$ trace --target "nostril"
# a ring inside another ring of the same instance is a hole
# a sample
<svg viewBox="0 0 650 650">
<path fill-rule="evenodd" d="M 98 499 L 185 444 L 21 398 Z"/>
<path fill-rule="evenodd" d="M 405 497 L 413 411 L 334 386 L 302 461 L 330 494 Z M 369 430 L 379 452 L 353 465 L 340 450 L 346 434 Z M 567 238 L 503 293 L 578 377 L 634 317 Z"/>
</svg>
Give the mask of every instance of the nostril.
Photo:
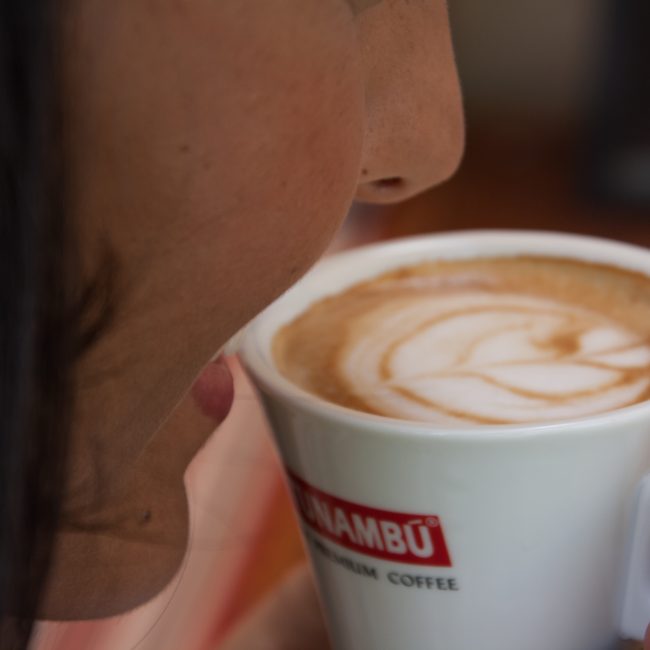
<svg viewBox="0 0 650 650">
<path fill-rule="evenodd" d="M 407 178 L 399 176 L 386 176 L 372 181 L 372 177 L 365 182 L 362 181 L 357 188 L 356 199 L 361 202 L 365 202 L 377 204 L 385 204 L 392 203 L 403 200 L 411 195 L 413 187 Z M 365 174 L 362 169 L 362 176 Z"/>
<path fill-rule="evenodd" d="M 400 177 L 389 177 L 373 181 L 372 185 L 381 190 L 390 190 L 401 189 L 404 184 L 404 180 Z"/>
</svg>

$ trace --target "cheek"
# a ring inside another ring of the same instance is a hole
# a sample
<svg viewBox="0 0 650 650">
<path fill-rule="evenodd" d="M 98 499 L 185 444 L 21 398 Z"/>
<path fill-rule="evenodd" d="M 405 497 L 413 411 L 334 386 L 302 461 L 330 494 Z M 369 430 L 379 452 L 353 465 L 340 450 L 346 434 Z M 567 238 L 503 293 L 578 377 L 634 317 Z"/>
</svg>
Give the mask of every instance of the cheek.
<svg viewBox="0 0 650 650">
<path fill-rule="evenodd" d="M 92 0 L 79 1 L 79 15 L 73 26 L 73 55 L 68 58 L 70 145 L 79 209 L 85 229 L 104 232 L 119 252 L 125 274 L 131 272 L 140 293 L 132 300 L 141 306 L 161 295 L 186 296 L 198 319 L 215 314 L 225 331 L 236 329 L 279 294 L 318 257 L 346 213 L 356 189 L 364 129 L 364 88 L 355 28 L 350 12 L 340 0 L 286 0 L 280 3 L 249 0 L 185 3 L 162 0 L 158 3 Z M 146 283 L 139 281 L 146 270 Z"/>
<path fill-rule="evenodd" d="M 364 90 L 354 31 L 351 25 L 336 24 L 327 38 L 323 35 L 308 37 L 300 51 L 303 56 L 295 57 L 296 44 L 285 52 L 275 47 L 273 59 L 257 56 L 247 73 L 226 88 L 218 101 L 218 113 L 207 118 L 202 131 L 211 134 L 202 155 L 203 164 L 193 176 L 192 196 L 195 203 L 191 211 L 193 226 L 203 242 L 211 242 L 206 261 L 210 274 L 226 286 L 246 287 L 247 295 L 225 296 L 233 302 L 245 302 L 246 317 L 250 317 L 301 275 L 321 254 L 349 209 L 356 190 L 360 166 L 365 117 Z"/>
<path fill-rule="evenodd" d="M 195 196 L 200 197 L 195 218 L 200 221 L 204 212 L 216 251 L 239 265 L 255 261 L 259 264 L 268 254 L 275 260 L 276 266 L 265 271 L 279 272 L 285 267 L 295 273 L 303 271 L 321 253 L 348 210 L 355 193 L 361 159 L 363 124 L 363 98 L 356 83 L 343 84 L 341 78 L 326 80 L 321 77 L 318 84 L 292 91 L 290 105 L 278 106 L 275 113 L 270 101 L 257 113 L 239 118 L 233 125 L 233 131 L 246 135 L 238 142 L 232 142 L 229 136 L 216 138 L 221 144 L 209 171 L 197 179 Z"/>
<path fill-rule="evenodd" d="M 243 266 L 263 272 L 250 280 L 262 290 L 266 284 L 274 294 L 305 271 L 324 250 L 349 209 L 355 193 L 361 160 L 363 124 L 362 102 L 356 87 L 351 87 L 337 97 L 321 86 L 301 96 L 307 106 L 300 116 L 288 111 L 281 123 L 274 123 L 252 140 L 258 143 L 256 150 L 220 175 L 228 193 L 235 188 L 236 205 L 229 209 L 216 204 L 215 209 L 221 216 L 215 223 L 215 240 L 236 245 L 237 254 L 232 248 L 220 247 L 221 254 L 229 256 L 236 267 Z M 237 273 L 247 273 L 243 268 L 237 268 Z"/>
</svg>

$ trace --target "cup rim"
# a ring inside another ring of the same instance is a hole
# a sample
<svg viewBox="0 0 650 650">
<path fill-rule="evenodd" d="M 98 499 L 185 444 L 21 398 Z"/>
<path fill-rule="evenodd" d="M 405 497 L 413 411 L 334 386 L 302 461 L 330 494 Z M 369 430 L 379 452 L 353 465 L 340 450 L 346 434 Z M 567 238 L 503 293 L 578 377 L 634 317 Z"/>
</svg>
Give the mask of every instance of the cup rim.
<svg viewBox="0 0 650 650">
<path fill-rule="evenodd" d="M 616 428 L 646 416 L 650 425 L 650 400 L 606 412 L 548 422 L 446 426 L 429 422 L 409 420 L 363 412 L 336 404 L 307 391 L 283 376 L 275 366 L 269 352 L 262 348 L 261 335 L 285 304 L 293 300 L 301 303 L 295 314 L 302 313 L 314 302 L 325 296 L 339 293 L 347 287 L 335 287 L 329 291 L 322 284 L 316 296 L 310 293 L 309 286 L 343 265 L 366 258 L 376 258 L 381 253 L 382 259 L 401 262 L 380 264 L 381 268 L 364 276 L 370 278 L 400 266 L 417 264 L 421 260 L 407 261 L 406 254 L 416 251 L 423 252 L 422 260 L 476 258 L 481 257 L 481 253 L 444 255 L 462 244 L 468 244 L 472 251 L 483 249 L 482 256 L 498 257 L 536 254 L 538 249 L 549 247 L 555 250 L 539 252 L 545 256 L 591 261 L 642 273 L 650 278 L 650 250 L 641 246 L 593 236 L 551 231 L 533 230 L 492 229 L 454 231 L 388 240 L 351 249 L 328 257 L 320 262 L 302 279 L 252 321 L 246 329 L 240 350 L 240 357 L 245 367 L 265 390 L 279 396 L 299 409 L 357 430 L 371 429 L 374 435 L 408 438 L 445 438 L 456 440 L 488 440 L 538 437 L 555 433 L 566 435 L 568 429 L 577 433 L 587 430 Z M 283 323 L 279 322 L 266 337 L 270 341 Z M 490 245 L 508 252 L 489 252 Z M 431 243 L 444 254 L 432 254 Z M 349 281 L 348 287 L 361 280 Z"/>
</svg>

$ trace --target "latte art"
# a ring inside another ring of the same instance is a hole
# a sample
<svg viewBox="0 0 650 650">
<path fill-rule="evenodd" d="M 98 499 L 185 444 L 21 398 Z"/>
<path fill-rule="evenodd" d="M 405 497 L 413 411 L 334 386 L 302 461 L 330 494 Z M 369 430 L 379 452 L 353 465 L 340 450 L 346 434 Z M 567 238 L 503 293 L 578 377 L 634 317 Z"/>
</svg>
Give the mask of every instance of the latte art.
<svg viewBox="0 0 650 650">
<path fill-rule="evenodd" d="M 332 371 L 354 396 L 376 412 L 400 418 L 444 422 L 478 422 L 491 424 L 555 420 L 594 414 L 635 403 L 645 395 L 650 387 L 650 346 L 638 336 L 592 312 L 548 300 L 517 295 L 475 291 L 468 291 L 456 296 L 429 297 L 420 294 L 408 300 L 390 301 L 360 317 L 358 322 L 349 324 L 346 341 Z"/>
<path fill-rule="evenodd" d="M 390 417 L 450 425 L 546 422 L 587 416 L 625 407 L 650 398 L 650 279 L 613 268 L 550 258 L 500 259 L 431 263 L 392 272 L 319 302 L 277 334 L 274 355 L 281 371 L 300 386 L 342 405 Z"/>
</svg>

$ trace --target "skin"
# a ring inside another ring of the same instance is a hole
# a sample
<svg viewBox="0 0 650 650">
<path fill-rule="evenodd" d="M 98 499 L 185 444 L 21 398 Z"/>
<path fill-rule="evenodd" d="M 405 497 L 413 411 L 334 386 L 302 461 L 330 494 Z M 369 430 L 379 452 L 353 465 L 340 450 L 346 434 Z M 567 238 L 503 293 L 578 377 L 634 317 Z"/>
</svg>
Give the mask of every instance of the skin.
<svg viewBox="0 0 650 650">
<path fill-rule="evenodd" d="M 463 147 L 463 119 L 444 0 L 68 0 L 62 28 L 64 35 L 63 116 L 69 184 L 69 208 L 78 245 L 82 278 L 91 281 L 106 249 L 114 256 L 114 317 L 99 341 L 79 363 L 63 525 L 58 536 L 53 570 L 43 606 L 42 616 L 61 619 L 112 615 L 138 605 L 160 591 L 181 565 L 187 542 L 187 506 L 183 475 L 189 462 L 218 424 L 203 414 L 190 388 L 205 365 L 232 335 L 305 272 L 324 250 L 355 198 L 379 203 L 404 199 L 448 178 L 458 166 Z M 311 582 L 301 579 L 299 591 L 311 594 Z"/>
</svg>

